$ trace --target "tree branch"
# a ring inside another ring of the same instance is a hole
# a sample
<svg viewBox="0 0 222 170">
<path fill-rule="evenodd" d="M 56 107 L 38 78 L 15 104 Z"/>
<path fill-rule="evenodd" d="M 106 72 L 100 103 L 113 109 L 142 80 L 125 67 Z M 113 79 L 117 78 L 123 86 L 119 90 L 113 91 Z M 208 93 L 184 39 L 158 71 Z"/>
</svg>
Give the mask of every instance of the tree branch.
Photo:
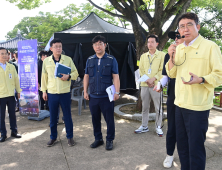
<svg viewBox="0 0 222 170">
<path fill-rule="evenodd" d="M 165 10 L 166 11 L 170 10 L 172 6 L 174 6 L 177 1 L 178 0 L 170 0 L 170 1 L 166 7 Z"/>
<path fill-rule="evenodd" d="M 128 20 L 124 15 L 121 15 L 113 13 L 101 7 L 100 7 L 94 3 L 93 4 L 92 0 L 88 0 L 92 5 L 101 10 L 107 13 L 112 16 L 117 17 L 118 17 Z"/>
<path fill-rule="evenodd" d="M 143 25 L 140 25 L 140 28 L 142 32 L 145 36 L 146 38 L 148 36 L 148 32 L 141 26 Z"/>
<path fill-rule="evenodd" d="M 120 1 L 125 8 L 128 9 L 129 9 L 130 6 L 127 4 L 125 0 L 120 0 Z"/>
<path fill-rule="evenodd" d="M 176 15 L 171 24 L 163 35 L 159 38 L 164 39 L 166 40 L 161 42 L 160 41 L 161 45 L 166 43 L 169 38 L 166 37 L 168 37 L 168 33 L 171 31 L 172 31 L 176 30 L 177 26 L 177 24 L 179 17 L 181 17 L 187 10 L 190 4 L 191 0 L 187 0 L 187 1 L 184 5 L 180 12 Z"/>
<path fill-rule="evenodd" d="M 181 13 L 185 13 L 190 5 L 190 4 L 192 0 L 179 0 L 172 8 L 164 11 L 165 16 L 163 16 L 164 20 L 163 18 L 163 23 L 164 23 L 168 20 L 169 20 L 170 17 L 178 11 L 178 8 L 179 10 L 181 6 L 182 7 L 181 11 L 183 12 Z"/>
<path fill-rule="evenodd" d="M 129 2 L 131 7 L 134 8 L 134 3 L 130 0 L 127 1 Z"/>
<path fill-rule="evenodd" d="M 134 9 L 137 13 L 142 19 L 147 26 L 149 27 L 151 24 L 153 19 L 148 11 L 146 10 L 139 9 L 140 7 L 141 6 L 146 4 L 142 1 L 144 0 L 133 0 L 135 7 Z"/>
<path fill-rule="evenodd" d="M 163 0 L 155 0 L 155 9 L 154 20 L 156 20 L 156 21 L 161 19 L 161 18 L 163 11 Z"/>
<path fill-rule="evenodd" d="M 118 0 L 109 0 L 112 5 L 121 13 L 126 16 L 127 14 L 127 10 L 121 6 L 118 2 Z M 130 20 L 130 18 L 126 19 L 129 20 Z"/>
</svg>

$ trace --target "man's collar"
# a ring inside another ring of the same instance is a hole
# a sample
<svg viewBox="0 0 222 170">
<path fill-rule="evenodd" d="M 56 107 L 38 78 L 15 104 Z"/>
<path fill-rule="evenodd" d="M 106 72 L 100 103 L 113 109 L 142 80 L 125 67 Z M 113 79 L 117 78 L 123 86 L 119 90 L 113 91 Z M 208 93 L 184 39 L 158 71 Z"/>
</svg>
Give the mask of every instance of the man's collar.
<svg viewBox="0 0 222 170">
<path fill-rule="evenodd" d="M 188 46 L 191 46 L 196 40 L 199 36 L 199 33 L 198 36 L 189 43 Z M 185 42 L 184 40 L 184 46 L 187 46 Z"/>
<path fill-rule="evenodd" d="M 6 65 L 7 63 L 8 62 L 4 62 L 6 63 L 4 64 L 0 62 L 0 65 Z"/>
<path fill-rule="evenodd" d="M 52 59 L 56 61 L 58 60 L 55 60 L 54 55 L 52 55 Z M 61 54 L 60 56 L 58 61 L 60 61 L 61 57 Z"/>
<path fill-rule="evenodd" d="M 197 49 L 198 48 L 200 44 L 203 39 L 203 38 L 199 33 L 198 37 L 197 37 L 189 43 L 189 47 L 190 46 Z M 182 49 L 186 47 L 184 43 L 182 43 Z"/>
<path fill-rule="evenodd" d="M 154 52 L 153 56 L 158 55 L 159 52 L 156 48 L 155 54 Z M 151 55 L 149 51 L 148 50 L 148 55 Z"/>
<path fill-rule="evenodd" d="M 94 58 L 102 59 L 103 58 L 107 58 L 107 53 L 106 53 L 102 56 L 104 57 L 99 58 L 99 56 L 98 58 L 96 54 L 95 53 Z"/>
</svg>

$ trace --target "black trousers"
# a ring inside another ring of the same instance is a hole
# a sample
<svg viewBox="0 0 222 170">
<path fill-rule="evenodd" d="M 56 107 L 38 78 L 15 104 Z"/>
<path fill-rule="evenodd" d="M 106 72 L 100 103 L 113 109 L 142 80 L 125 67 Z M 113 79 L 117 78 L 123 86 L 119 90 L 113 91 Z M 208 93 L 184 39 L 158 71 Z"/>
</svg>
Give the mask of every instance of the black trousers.
<svg viewBox="0 0 222 170">
<path fill-rule="evenodd" d="M 89 107 L 91 112 L 92 118 L 93 127 L 94 131 L 95 140 L 99 140 L 103 138 L 102 136 L 101 127 L 101 111 L 107 124 L 107 134 L 106 139 L 107 141 L 111 141 L 114 140 L 115 136 L 115 132 L 114 113 L 114 102 L 110 102 L 108 97 L 104 98 L 94 98 L 90 97 L 89 103 Z"/>
<path fill-rule="evenodd" d="M 12 132 L 17 132 L 16 116 L 15 113 L 15 97 L 13 96 L 9 96 L 11 97 L 0 98 L 0 128 L 1 136 L 6 136 L 7 134 L 7 132 L 5 124 L 6 107 L 6 105 L 8 106 L 8 110 L 10 123 L 10 128 Z"/>
<path fill-rule="evenodd" d="M 166 137 L 166 145 L 167 155 L 168 155 L 172 156 L 174 152 L 175 148 L 176 140 L 176 132 L 175 117 L 175 113 L 176 105 L 174 103 L 175 97 L 173 93 L 173 96 L 171 96 L 169 95 L 167 99 L 167 121 L 168 127 Z"/>
<path fill-rule="evenodd" d="M 206 153 L 204 143 L 206 139 L 206 133 L 208 129 L 208 125 L 209 111 L 211 110 L 201 111 L 197 111 L 185 109 L 180 107 L 176 106 L 176 113 L 175 117 L 176 123 L 176 131 L 177 147 L 180 160 L 181 164 L 181 170 L 203 170 L 205 169 L 206 159 Z"/>
<path fill-rule="evenodd" d="M 39 94 L 40 98 L 41 108 L 39 109 L 44 110 L 44 104 L 46 104 L 46 109 L 49 108 L 48 103 L 48 101 L 44 101 L 43 97 L 41 96 L 43 95 L 42 91 L 39 90 Z"/>
</svg>

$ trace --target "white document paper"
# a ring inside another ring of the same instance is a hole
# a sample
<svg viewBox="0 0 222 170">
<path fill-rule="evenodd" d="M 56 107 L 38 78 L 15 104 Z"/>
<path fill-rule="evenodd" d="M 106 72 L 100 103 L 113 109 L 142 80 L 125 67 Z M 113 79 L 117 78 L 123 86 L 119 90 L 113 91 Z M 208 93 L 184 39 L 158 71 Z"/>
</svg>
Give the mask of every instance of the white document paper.
<svg viewBox="0 0 222 170">
<path fill-rule="evenodd" d="M 139 82 L 144 82 L 150 78 L 145 74 L 141 77 L 141 78 L 136 81 Z"/>
<path fill-rule="evenodd" d="M 110 102 L 112 102 L 114 99 L 115 91 L 116 93 L 115 87 L 116 86 L 112 85 L 106 88 L 106 93 L 107 91 Z"/>
</svg>

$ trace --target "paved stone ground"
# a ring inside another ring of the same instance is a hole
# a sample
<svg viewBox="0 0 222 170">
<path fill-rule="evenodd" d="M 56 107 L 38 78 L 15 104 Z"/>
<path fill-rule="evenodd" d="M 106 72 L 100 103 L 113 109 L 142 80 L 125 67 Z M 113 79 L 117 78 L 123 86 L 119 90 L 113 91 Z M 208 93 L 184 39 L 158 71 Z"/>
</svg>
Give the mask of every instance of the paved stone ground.
<svg viewBox="0 0 222 170">
<path fill-rule="evenodd" d="M 140 122 L 126 120 L 115 117 L 116 129 L 116 138 L 114 142 L 114 150 L 110 151 L 105 151 L 105 144 L 96 149 L 91 149 L 89 146 L 94 140 L 91 118 L 90 112 L 88 108 L 82 111 L 82 115 L 78 117 L 77 103 L 73 102 L 72 107 L 72 115 L 74 123 L 74 139 L 77 144 L 73 147 L 68 147 L 65 130 L 63 124 L 58 125 L 58 141 L 55 146 L 50 148 L 46 146 L 50 135 L 50 130 L 48 126 L 49 122 L 49 118 L 39 122 L 28 120 L 27 117 L 21 116 L 17 113 L 18 132 L 22 134 L 22 139 L 16 139 L 9 137 L 6 142 L 0 144 L 0 170 L 29 170 L 27 169 L 36 170 L 49 170 L 53 169 L 60 170 L 111 170 L 161 170 L 165 169 L 162 165 L 166 155 L 166 151 L 165 147 L 166 143 L 166 121 L 163 129 L 164 133 L 164 137 L 159 137 L 155 134 L 154 129 L 155 127 L 154 122 L 149 122 L 149 126 L 150 132 L 135 135 L 134 130 L 140 126 Z M 207 155 L 207 159 L 206 170 L 221 170 L 222 164 L 222 112 L 211 110 L 209 121 L 209 129 L 207 135 L 206 147 Z M 180 165 L 179 158 L 176 150 L 174 164 L 171 170 L 180 170 Z M 115 103 L 115 105 L 134 102 L 131 99 L 122 97 L 122 99 Z M 106 124 L 103 118 L 102 123 L 102 129 L 104 141 L 106 134 Z M 6 117 L 8 136 L 10 135 L 10 129 L 8 117 Z"/>
</svg>

